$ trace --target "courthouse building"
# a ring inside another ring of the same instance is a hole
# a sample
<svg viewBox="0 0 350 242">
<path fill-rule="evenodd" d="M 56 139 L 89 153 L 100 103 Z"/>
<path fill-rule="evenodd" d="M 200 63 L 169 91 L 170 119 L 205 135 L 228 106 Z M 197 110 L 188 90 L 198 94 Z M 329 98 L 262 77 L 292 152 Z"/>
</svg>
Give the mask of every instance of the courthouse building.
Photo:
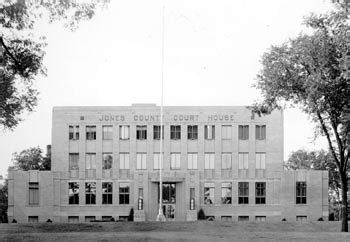
<svg viewBox="0 0 350 242">
<path fill-rule="evenodd" d="M 198 211 L 202 208 L 209 219 L 232 221 L 296 221 L 301 220 L 316 221 L 320 218 L 328 220 L 328 171 L 283 171 L 283 111 L 275 111 L 269 115 L 260 117 L 254 114 L 246 107 L 210 106 L 192 107 L 164 107 L 163 118 L 163 137 L 161 137 L 160 114 L 160 107 L 150 104 L 138 104 L 124 107 L 57 107 L 53 108 L 52 131 L 52 171 L 21 171 L 13 170 L 9 172 L 9 193 L 8 210 L 9 222 L 14 219 L 18 222 L 45 222 L 49 219 L 54 222 L 83 222 L 108 219 L 125 220 L 133 207 L 135 221 L 155 221 L 158 213 L 160 177 L 159 172 L 161 154 L 163 162 L 162 176 L 163 184 L 163 210 L 167 220 L 183 221 L 196 220 Z M 160 155 L 160 138 L 163 138 L 163 151 Z"/>
</svg>

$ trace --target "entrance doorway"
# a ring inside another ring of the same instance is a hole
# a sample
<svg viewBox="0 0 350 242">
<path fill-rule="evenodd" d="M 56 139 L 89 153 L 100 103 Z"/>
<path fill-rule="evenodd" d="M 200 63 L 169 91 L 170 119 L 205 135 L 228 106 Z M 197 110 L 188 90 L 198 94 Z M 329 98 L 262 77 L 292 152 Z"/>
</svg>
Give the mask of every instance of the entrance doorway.
<svg viewBox="0 0 350 242">
<path fill-rule="evenodd" d="M 175 220 L 175 215 L 176 195 L 176 183 L 163 183 L 162 186 L 162 204 L 163 213 L 167 221 L 171 221 Z M 159 188 L 158 190 L 158 195 L 159 193 Z"/>
</svg>

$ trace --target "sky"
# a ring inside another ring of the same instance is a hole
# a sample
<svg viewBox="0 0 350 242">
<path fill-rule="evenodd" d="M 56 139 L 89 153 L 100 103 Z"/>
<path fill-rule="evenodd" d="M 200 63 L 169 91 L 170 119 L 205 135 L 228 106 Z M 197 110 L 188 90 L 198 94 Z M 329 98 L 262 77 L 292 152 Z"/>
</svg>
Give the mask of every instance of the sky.
<svg viewBox="0 0 350 242">
<path fill-rule="evenodd" d="M 35 85 L 40 92 L 38 105 L 35 112 L 23 115 L 24 121 L 13 131 L 0 131 L 0 175 L 6 178 L 8 166 L 12 164 L 12 154 L 30 147 L 39 146 L 45 150 L 46 145 L 51 143 L 52 107 L 57 106 L 129 106 L 134 103 L 153 103 L 160 105 L 162 58 L 162 16 L 164 11 L 164 105 L 175 106 L 197 105 L 208 106 L 221 106 L 250 105 L 260 97 L 260 92 L 251 86 L 256 82 L 256 76 L 262 67 L 260 61 L 263 53 L 268 51 L 271 45 L 278 45 L 308 30 L 302 25 L 303 17 L 312 13 L 322 13 L 332 10 L 331 1 L 325 0 L 267 0 L 263 1 L 201 0 L 139 0 L 117 1 L 113 0 L 103 9 L 98 11 L 92 20 L 81 23 L 78 30 L 73 32 L 63 28 L 61 23 L 50 24 L 40 20 L 35 29 L 36 35 L 45 35 L 48 43 L 44 63 L 48 71 L 47 77 L 38 76 L 35 81 Z M 313 139 L 313 123 L 297 109 L 287 109 L 284 113 L 284 161 L 291 152 L 301 148 L 311 150 L 327 148 L 325 138 Z"/>
</svg>

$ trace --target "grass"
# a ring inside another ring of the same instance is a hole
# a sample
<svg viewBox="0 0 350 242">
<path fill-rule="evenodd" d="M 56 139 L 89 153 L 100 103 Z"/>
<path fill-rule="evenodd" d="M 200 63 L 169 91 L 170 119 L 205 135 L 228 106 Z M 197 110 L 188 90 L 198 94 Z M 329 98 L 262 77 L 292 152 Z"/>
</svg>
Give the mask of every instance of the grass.
<svg viewBox="0 0 350 242">
<path fill-rule="evenodd" d="M 50 224 L 0 224 L 0 241 L 84 241 L 165 241 L 163 240 L 172 241 L 350 241 L 350 233 L 340 233 L 340 222 L 263 222 L 259 223 L 251 222 L 201 222 L 166 222 L 162 223 L 152 222 L 139 222 L 105 223 L 73 224 L 54 223 Z"/>
</svg>

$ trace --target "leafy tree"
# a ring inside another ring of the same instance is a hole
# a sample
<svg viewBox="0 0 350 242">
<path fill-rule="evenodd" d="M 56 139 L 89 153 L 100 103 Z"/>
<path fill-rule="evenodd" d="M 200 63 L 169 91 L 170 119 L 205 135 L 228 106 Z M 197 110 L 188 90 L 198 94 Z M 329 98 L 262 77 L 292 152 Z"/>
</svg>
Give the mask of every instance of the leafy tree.
<svg viewBox="0 0 350 242">
<path fill-rule="evenodd" d="M 98 5 L 104 5 L 103 1 L 94 0 L 86 1 L 56 0 L 58 1 L 46 0 L 37 1 L 13 0 L 5 0 L 0 5 L 0 26 L 1 30 L 0 37 L 0 126 L 6 129 L 14 129 L 21 120 L 21 114 L 26 111 L 31 112 L 37 104 L 38 91 L 33 86 L 33 81 L 39 74 L 46 75 L 46 70 L 43 61 L 46 43 L 44 36 L 37 36 L 34 31 L 35 23 L 41 18 L 47 18 L 50 23 L 57 21 L 61 21 L 64 26 L 72 30 L 76 29 L 80 20 L 87 20 L 92 18 L 96 11 Z"/>
<path fill-rule="evenodd" d="M 13 169 L 17 169 L 26 171 L 31 170 L 50 170 L 51 166 L 51 156 L 50 152 L 47 152 L 47 156 L 44 157 L 42 154 L 42 150 L 38 147 L 31 147 L 33 148 L 26 149 L 17 154 L 17 152 L 13 154 L 13 158 L 14 164 Z"/>
<path fill-rule="evenodd" d="M 7 213 L 8 205 L 8 181 L 9 180 L 5 179 L 5 182 L 3 186 L 0 185 L 0 223 L 7 223 L 8 221 Z"/>
<path fill-rule="evenodd" d="M 329 198 L 330 209 L 339 217 L 339 207 L 341 199 L 340 196 L 341 192 L 341 188 L 339 176 L 332 154 L 323 150 L 315 151 L 308 151 L 301 149 L 292 152 L 284 166 L 288 170 L 306 169 L 323 170 L 328 170 L 329 174 L 329 194 L 328 198 Z"/>
<path fill-rule="evenodd" d="M 256 87 L 262 91 L 263 100 L 254 104 L 253 110 L 259 114 L 269 113 L 274 109 L 285 108 L 288 104 L 299 108 L 308 115 L 315 124 L 315 134 L 324 136 L 327 140 L 336 170 L 339 176 L 342 193 L 342 231 L 348 231 L 347 214 L 347 189 L 349 150 L 349 142 L 350 118 L 349 114 L 350 104 L 350 81 L 346 76 L 346 72 L 344 64 L 345 55 L 348 51 L 346 37 L 347 28 L 345 11 L 341 10 L 331 13 L 319 15 L 312 14 L 305 19 L 305 25 L 312 30 L 312 34 L 302 34 L 278 46 L 273 46 L 262 56 L 262 69 L 257 77 Z"/>
</svg>

